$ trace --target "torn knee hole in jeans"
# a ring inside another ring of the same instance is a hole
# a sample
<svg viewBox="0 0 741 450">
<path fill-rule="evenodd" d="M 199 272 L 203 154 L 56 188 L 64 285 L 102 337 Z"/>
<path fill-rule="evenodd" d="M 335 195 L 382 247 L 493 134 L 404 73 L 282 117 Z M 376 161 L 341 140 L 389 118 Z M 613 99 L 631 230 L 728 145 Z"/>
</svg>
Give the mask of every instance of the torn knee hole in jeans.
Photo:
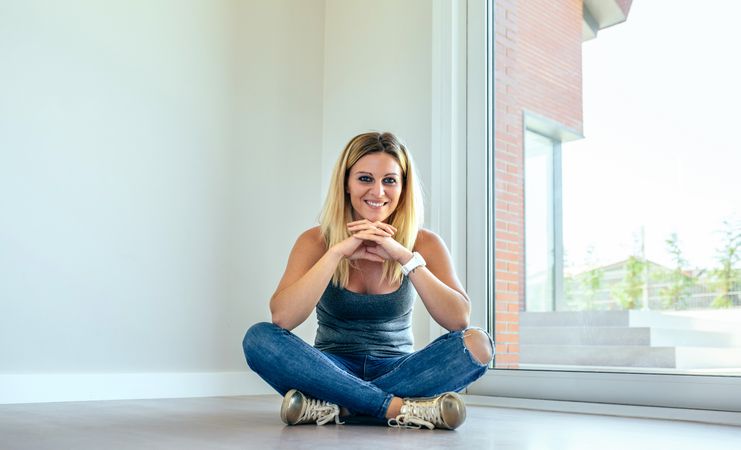
<svg viewBox="0 0 741 450">
<path fill-rule="evenodd" d="M 462 334 L 462 338 L 464 342 L 464 350 L 470 353 L 472 357 L 476 360 L 481 364 L 488 364 L 492 359 L 494 357 L 495 349 L 493 341 L 489 334 L 481 329 L 477 328 L 470 328 L 465 330 Z M 474 352 L 473 353 L 467 344 L 466 338 L 476 335 L 476 334 L 485 336 L 487 338 L 489 349 L 487 357 L 483 358 L 479 358 Z M 486 361 L 481 360 L 486 358 Z"/>
</svg>

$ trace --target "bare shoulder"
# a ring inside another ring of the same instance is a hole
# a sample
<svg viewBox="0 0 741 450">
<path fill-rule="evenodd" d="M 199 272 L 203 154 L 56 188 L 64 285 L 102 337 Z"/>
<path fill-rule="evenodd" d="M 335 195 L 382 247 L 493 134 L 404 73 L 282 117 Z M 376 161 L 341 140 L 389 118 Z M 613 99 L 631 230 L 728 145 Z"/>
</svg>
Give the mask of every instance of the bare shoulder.
<svg viewBox="0 0 741 450">
<path fill-rule="evenodd" d="M 315 226 L 305 231 L 299 236 L 298 240 L 307 241 L 307 243 L 320 244 L 324 245 L 324 239 L 322 235 L 321 230 L 319 226 Z"/>
<path fill-rule="evenodd" d="M 295 245 L 295 248 L 302 251 L 311 252 L 317 252 L 324 253 L 326 248 L 326 244 L 320 228 L 318 225 L 303 232 L 298 238 Z"/>
<path fill-rule="evenodd" d="M 442 238 L 434 232 L 427 229 L 421 228 L 418 232 L 414 248 L 418 251 L 422 253 L 426 251 L 435 253 L 436 252 L 443 251 L 447 252 L 447 248 Z"/>
</svg>

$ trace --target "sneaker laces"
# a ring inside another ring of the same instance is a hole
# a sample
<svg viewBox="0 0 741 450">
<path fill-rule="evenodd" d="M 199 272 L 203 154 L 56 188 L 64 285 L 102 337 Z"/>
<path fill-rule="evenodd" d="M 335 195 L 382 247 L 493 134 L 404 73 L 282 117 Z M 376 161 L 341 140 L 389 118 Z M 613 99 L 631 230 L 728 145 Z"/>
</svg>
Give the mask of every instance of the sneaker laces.
<svg viewBox="0 0 741 450">
<path fill-rule="evenodd" d="M 394 418 L 388 420 L 388 425 L 392 427 L 401 428 L 420 429 L 423 425 L 429 429 L 434 429 L 436 424 L 443 423 L 440 413 L 440 408 L 435 399 L 427 400 L 407 400 L 405 399 L 399 414 Z"/>
<path fill-rule="evenodd" d="M 339 418 L 340 410 L 338 405 L 324 401 L 307 397 L 306 398 L 307 405 L 304 412 L 297 423 L 315 422 L 319 425 L 324 425 L 334 420 L 336 424 L 343 424 Z"/>
</svg>

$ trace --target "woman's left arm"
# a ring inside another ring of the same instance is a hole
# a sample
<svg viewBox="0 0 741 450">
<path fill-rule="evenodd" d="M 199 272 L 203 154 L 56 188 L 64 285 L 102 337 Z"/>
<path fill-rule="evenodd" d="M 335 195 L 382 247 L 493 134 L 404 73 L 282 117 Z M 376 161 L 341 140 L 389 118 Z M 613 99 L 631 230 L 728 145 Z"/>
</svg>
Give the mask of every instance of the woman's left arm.
<svg viewBox="0 0 741 450">
<path fill-rule="evenodd" d="M 468 327 L 471 315 L 471 305 L 464 289 L 455 273 L 448 249 L 440 236 L 428 230 L 421 229 L 417 234 L 417 239 L 414 244 L 414 251 L 418 252 L 425 259 L 426 267 L 417 267 L 408 276 L 433 319 L 448 331 L 462 330 Z M 348 223 L 348 230 L 352 233 L 365 232 L 363 239 L 375 242 L 378 246 L 366 247 L 366 251 L 388 260 L 392 260 L 404 265 L 412 259 L 412 253 L 388 234 L 378 231 L 386 224 L 365 220 Z"/>
<path fill-rule="evenodd" d="M 468 297 L 456 275 L 449 252 L 442 239 L 436 234 L 430 231 L 421 229 L 418 235 L 414 250 L 420 253 L 426 262 L 426 267 L 418 267 L 408 275 L 430 315 L 436 322 L 449 331 L 462 330 L 469 326 L 471 306 Z M 413 257 L 409 252 L 408 257 L 399 261 L 400 264 L 404 264 Z"/>
<path fill-rule="evenodd" d="M 450 255 L 442 239 L 430 230 L 419 229 L 414 248 L 425 259 L 426 267 L 417 267 L 408 276 L 431 316 L 436 322 L 449 331 L 461 330 L 468 327 L 470 319 L 470 301 L 455 273 Z M 379 246 L 367 247 L 366 251 L 388 260 L 393 260 L 403 265 L 412 259 L 413 254 L 387 233 L 373 232 L 385 226 L 381 222 L 371 223 L 365 219 L 348 224 L 349 232 L 356 233 L 363 230 L 365 240 L 376 242 Z"/>
</svg>

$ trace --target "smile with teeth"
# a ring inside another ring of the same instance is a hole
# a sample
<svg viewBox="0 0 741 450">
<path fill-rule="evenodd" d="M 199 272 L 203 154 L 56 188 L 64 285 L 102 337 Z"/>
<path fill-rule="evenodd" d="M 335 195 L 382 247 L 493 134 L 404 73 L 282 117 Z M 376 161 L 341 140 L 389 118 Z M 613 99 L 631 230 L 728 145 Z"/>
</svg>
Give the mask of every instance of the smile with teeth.
<svg viewBox="0 0 741 450">
<path fill-rule="evenodd" d="M 379 208 L 385 205 L 388 202 L 376 202 L 368 200 L 365 200 L 365 203 L 371 207 L 374 208 Z"/>
</svg>

